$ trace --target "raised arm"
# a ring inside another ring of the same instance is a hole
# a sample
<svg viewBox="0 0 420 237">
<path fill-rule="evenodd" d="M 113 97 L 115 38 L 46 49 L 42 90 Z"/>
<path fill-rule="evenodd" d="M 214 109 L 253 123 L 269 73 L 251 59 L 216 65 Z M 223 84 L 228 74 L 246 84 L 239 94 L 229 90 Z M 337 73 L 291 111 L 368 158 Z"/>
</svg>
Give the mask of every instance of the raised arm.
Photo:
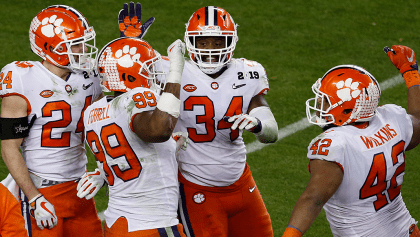
<svg viewBox="0 0 420 237">
<path fill-rule="evenodd" d="M 409 145 L 408 144 L 407 150 L 413 149 L 415 147 L 420 143 L 420 78 L 418 70 L 418 66 L 416 60 L 414 51 L 408 47 L 399 45 L 395 45 L 390 48 L 386 47 L 384 49 L 394 66 L 399 70 L 403 77 L 406 83 L 408 91 L 408 113 L 411 117 L 413 128 L 413 133 L 412 138 Z"/>
<path fill-rule="evenodd" d="M 168 55 L 170 62 L 170 67 L 165 88 L 157 104 L 157 108 L 152 112 L 144 112 L 136 115 L 133 121 L 133 127 L 136 134 L 145 142 L 164 142 L 170 138 L 179 116 L 181 103 L 179 99 L 180 93 L 180 86 L 184 64 L 185 45 L 181 40 L 177 40 L 168 47 Z"/>
</svg>

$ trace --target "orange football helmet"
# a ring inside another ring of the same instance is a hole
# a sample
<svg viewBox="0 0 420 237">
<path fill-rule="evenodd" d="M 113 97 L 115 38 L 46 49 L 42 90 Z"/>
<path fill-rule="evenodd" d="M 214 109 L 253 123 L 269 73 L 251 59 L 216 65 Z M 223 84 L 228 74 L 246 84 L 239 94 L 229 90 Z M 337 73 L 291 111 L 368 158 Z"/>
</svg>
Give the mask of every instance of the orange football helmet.
<svg viewBox="0 0 420 237">
<path fill-rule="evenodd" d="M 342 126 L 351 123 L 368 121 L 375 116 L 381 92 L 377 80 L 367 71 L 360 67 L 352 65 L 340 65 L 331 69 L 321 78 L 316 81 L 311 88 L 316 97 L 306 100 L 306 107 L 307 117 L 310 123 L 319 125 L 321 127 L 331 124 L 338 126 Z"/>
<path fill-rule="evenodd" d="M 232 58 L 235 47 L 238 40 L 237 31 L 237 24 L 235 24 L 230 14 L 226 11 L 224 9 L 212 6 L 209 6 L 198 9 L 191 17 L 186 25 L 186 30 L 184 38 L 189 55 L 192 61 L 206 74 L 213 74 L 221 70 Z M 196 37 L 207 37 L 209 36 L 224 37 L 225 43 L 225 47 L 220 49 L 199 49 L 196 45 Z M 203 56 L 210 58 L 217 58 L 216 63 L 211 60 L 208 62 L 203 62 Z"/>
<path fill-rule="evenodd" d="M 43 59 L 59 67 L 74 70 L 90 71 L 94 69 L 94 65 L 98 49 L 96 48 L 95 33 L 94 29 L 89 24 L 85 17 L 78 11 L 71 7 L 63 5 L 55 5 L 44 9 L 35 16 L 32 21 L 29 30 L 29 38 L 32 51 Z M 72 46 L 82 44 L 83 52 L 72 52 Z M 90 40 L 94 43 L 89 44 Z"/>
<path fill-rule="evenodd" d="M 137 87 L 143 87 L 150 88 L 158 92 L 164 87 L 164 80 L 160 77 L 166 74 L 161 70 L 157 70 L 161 60 L 161 55 L 156 51 L 144 40 L 136 38 L 119 38 L 110 42 L 101 49 L 97 62 L 99 75 L 102 81 L 102 84 L 107 90 L 112 91 L 126 92 Z"/>
</svg>

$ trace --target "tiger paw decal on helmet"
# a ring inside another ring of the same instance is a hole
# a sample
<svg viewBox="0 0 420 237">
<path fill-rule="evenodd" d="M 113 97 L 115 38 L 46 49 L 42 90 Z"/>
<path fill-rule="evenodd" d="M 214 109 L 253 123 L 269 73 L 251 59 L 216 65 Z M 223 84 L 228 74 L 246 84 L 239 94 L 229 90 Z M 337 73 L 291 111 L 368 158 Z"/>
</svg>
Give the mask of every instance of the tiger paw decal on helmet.
<svg viewBox="0 0 420 237">
<path fill-rule="evenodd" d="M 42 34 L 50 38 L 54 37 L 56 35 L 60 34 L 62 30 L 61 24 L 63 23 L 63 19 L 59 18 L 60 19 L 57 19 L 57 15 L 52 15 L 51 17 L 47 17 L 42 20 L 41 25 L 42 25 L 41 30 Z"/>
<path fill-rule="evenodd" d="M 126 92 L 137 87 L 142 87 L 149 88 L 158 92 L 162 89 L 165 83 L 165 74 L 162 69 L 160 63 L 161 59 L 161 55 L 150 46 L 146 41 L 136 38 L 119 38 L 110 42 L 102 48 L 99 54 L 98 66 L 99 74 L 103 84 L 107 90 L 114 91 Z M 160 76 L 162 80 L 158 82 L 158 76 Z"/>
<path fill-rule="evenodd" d="M 123 47 L 123 49 L 116 50 L 115 56 L 117 60 L 118 65 L 119 65 L 125 68 L 131 68 L 134 64 L 135 63 L 139 63 L 141 55 L 138 53 L 137 52 L 137 48 L 135 47 L 130 48 L 129 45 L 127 45 Z"/>
<path fill-rule="evenodd" d="M 44 9 L 35 16 L 32 20 L 29 29 L 29 39 L 32 51 L 44 60 L 60 68 L 66 68 L 72 71 L 86 71 L 90 72 L 94 70 L 95 66 L 95 62 L 98 51 L 95 40 L 96 34 L 92 26 L 90 26 L 86 18 L 77 10 L 71 7 L 64 5 L 54 5 Z M 75 50 L 71 50 L 72 46 L 80 46 Z M 82 45 L 85 47 L 80 47 Z"/>
<path fill-rule="evenodd" d="M 358 89 L 359 83 L 360 82 L 353 82 L 353 78 L 349 78 L 344 81 L 339 81 L 336 85 L 337 89 L 337 96 L 343 101 L 349 101 L 353 98 L 357 98 L 360 94 L 362 92 Z"/>
<path fill-rule="evenodd" d="M 365 122 L 370 120 L 375 116 L 381 92 L 378 82 L 369 72 L 362 68 L 354 65 L 340 65 L 330 69 L 324 76 L 316 81 L 312 86 L 312 90 L 316 97 L 306 100 L 306 111 L 308 120 L 310 123 L 318 125 L 323 128 L 327 125 L 332 124 L 336 126 L 341 126 L 358 122 Z"/>
</svg>

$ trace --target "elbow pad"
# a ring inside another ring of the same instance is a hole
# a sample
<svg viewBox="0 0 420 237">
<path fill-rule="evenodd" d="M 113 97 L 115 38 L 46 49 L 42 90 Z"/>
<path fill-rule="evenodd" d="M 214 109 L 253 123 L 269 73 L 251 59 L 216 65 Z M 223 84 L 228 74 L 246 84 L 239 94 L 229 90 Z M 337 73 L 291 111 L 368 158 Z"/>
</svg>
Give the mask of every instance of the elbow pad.
<svg viewBox="0 0 420 237">
<path fill-rule="evenodd" d="M 273 143 L 277 141 L 278 139 L 278 126 L 273 114 L 272 113 L 269 107 L 265 106 L 261 106 L 255 108 L 251 110 L 249 114 L 250 116 L 258 118 L 261 122 L 262 127 L 260 132 L 256 133 L 255 134 L 258 140 L 263 143 Z"/>
</svg>

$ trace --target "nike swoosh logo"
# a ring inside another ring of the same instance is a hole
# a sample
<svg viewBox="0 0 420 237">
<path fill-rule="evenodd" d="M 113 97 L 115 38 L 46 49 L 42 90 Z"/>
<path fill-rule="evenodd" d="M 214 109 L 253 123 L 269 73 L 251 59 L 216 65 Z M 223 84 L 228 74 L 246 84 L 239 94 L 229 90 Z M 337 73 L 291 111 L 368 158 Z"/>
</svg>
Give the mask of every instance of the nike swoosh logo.
<svg viewBox="0 0 420 237">
<path fill-rule="evenodd" d="M 409 62 L 412 63 L 414 58 L 414 52 L 413 50 L 410 58 L 407 56 L 406 56 Z"/>
<path fill-rule="evenodd" d="M 237 89 L 246 85 L 246 84 L 235 85 L 235 82 L 232 86 L 233 89 Z"/>
<path fill-rule="evenodd" d="M 256 186 L 255 184 L 255 186 L 251 188 L 250 186 L 249 189 L 250 194 L 251 193 L 255 190 Z"/>
<path fill-rule="evenodd" d="M 82 88 L 83 86 L 83 90 L 87 90 L 89 87 L 93 85 L 93 82 L 91 82 L 91 83 L 87 85 L 83 84 Z"/>
<path fill-rule="evenodd" d="M 43 209 L 49 213 L 54 217 L 54 214 L 45 206 L 46 204 L 46 202 L 41 202 L 40 205 Z"/>
</svg>

